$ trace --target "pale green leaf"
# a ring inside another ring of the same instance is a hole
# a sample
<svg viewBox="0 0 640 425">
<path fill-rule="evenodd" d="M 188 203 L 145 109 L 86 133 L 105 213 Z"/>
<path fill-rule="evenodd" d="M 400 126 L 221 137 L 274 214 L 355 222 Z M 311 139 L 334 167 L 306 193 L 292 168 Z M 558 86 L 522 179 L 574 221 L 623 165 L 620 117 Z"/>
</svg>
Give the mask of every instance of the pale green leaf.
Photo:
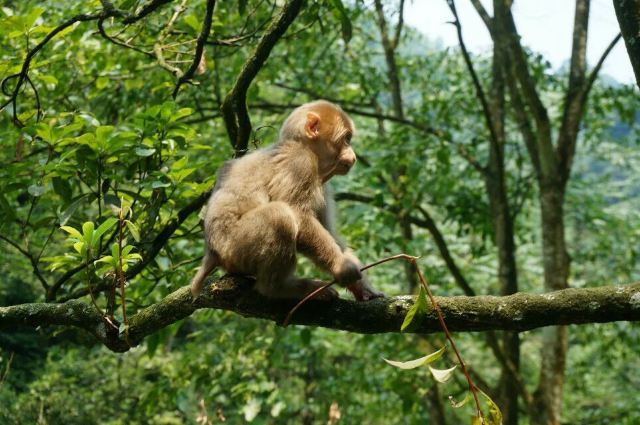
<svg viewBox="0 0 640 425">
<path fill-rule="evenodd" d="M 138 227 L 135 224 L 128 220 L 125 221 L 125 222 L 128 229 L 132 236 L 136 242 L 140 242 L 140 235 Z"/>
<path fill-rule="evenodd" d="M 461 407 L 468 403 L 469 401 L 473 399 L 471 392 L 467 392 L 464 398 L 464 399 L 457 403 L 453 397 L 454 396 L 449 396 L 449 401 L 452 407 L 452 408 L 456 409 Z"/>
<path fill-rule="evenodd" d="M 423 357 L 413 360 L 403 362 L 401 361 L 396 361 L 385 359 L 382 360 L 393 366 L 404 370 L 413 369 L 421 366 L 427 364 L 431 363 L 441 357 L 444 352 L 445 347 L 443 347 L 435 352 Z"/>
<path fill-rule="evenodd" d="M 142 157 L 147 157 L 153 155 L 156 151 L 156 149 L 154 148 L 143 148 L 139 147 L 135 149 L 135 151 L 136 155 Z"/>
<path fill-rule="evenodd" d="M 114 258 L 111 256 L 105 256 L 93 262 L 95 263 L 93 264 L 102 263 L 113 264 L 114 262 Z"/>
<path fill-rule="evenodd" d="M 445 369 L 436 369 L 429 366 L 429 369 L 433 376 L 435 380 L 441 383 L 445 383 L 450 379 L 453 374 L 454 370 L 458 367 L 456 366 L 451 367 L 453 368 Z"/>
<path fill-rule="evenodd" d="M 36 185 L 35 184 L 28 187 L 28 193 L 34 197 L 38 197 L 45 193 L 46 189 L 46 186 Z"/>
<path fill-rule="evenodd" d="M 78 239 L 82 239 L 82 234 L 76 229 L 70 226 L 61 226 L 60 228 L 64 231 L 68 233 L 73 237 Z"/>
<path fill-rule="evenodd" d="M 73 248 L 80 254 L 84 256 L 84 251 L 85 253 L 84 247 L 85 249 L 85 243 L 82 241 L 78 241 L 73 244 Z"/>
<path fill-rule="evenodd" d="M 254 398 L 252 398 L 242 409 L 244 416 L 245 421 L 250 422 L 254 420 L 260 412 L 261 408 L 261 401 Z"/>
</svg>

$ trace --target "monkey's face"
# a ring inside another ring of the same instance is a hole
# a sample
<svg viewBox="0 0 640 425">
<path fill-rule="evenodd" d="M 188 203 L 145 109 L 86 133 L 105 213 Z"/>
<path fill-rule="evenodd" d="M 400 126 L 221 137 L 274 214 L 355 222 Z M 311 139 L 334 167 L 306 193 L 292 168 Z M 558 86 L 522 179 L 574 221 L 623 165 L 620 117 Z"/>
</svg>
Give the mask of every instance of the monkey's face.
<svg viewBox="0 0 640 425">
<path fill-rule="evenodd" d="M 351 144 L 351 140 L 352 134 L 350 130 L 343 136 L 331 142 L 337 146 L 337 155 L 335 161 L 334 175 L 343 175 L 347 174 L 356 162 L 356 156 Z"/>
<path fill-rule="evenodd" d="M 356 155 L 351 145 L 351 141 L 354 130 L 353 125 L 349 119 L 343 114 L 339 114 L 334 111 L 330 111 L 331 113 L 325 111 L 322 115 L 314 112 L 308 113 L 305 127 L 305 131 L 309 145 L 317 157 L 318 161 L 319 172 L 325 182 L 334 175 L 344 175 L 348 173 L 356 161 Z"/>
</svg>

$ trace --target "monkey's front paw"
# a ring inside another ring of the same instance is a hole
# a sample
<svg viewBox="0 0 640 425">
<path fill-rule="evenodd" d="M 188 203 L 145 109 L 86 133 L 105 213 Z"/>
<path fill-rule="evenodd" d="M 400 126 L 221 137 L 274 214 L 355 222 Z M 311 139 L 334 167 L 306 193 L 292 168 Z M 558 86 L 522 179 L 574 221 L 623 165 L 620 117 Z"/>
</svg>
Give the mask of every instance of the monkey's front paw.
<svg viewBox="0 0 640 425">
<path fill-rule="evenodd" d="M 354 296 L 357 301 L 368 301 L 377 298 L 382 298 L 386 297 L 385 294 L 372 288 L 369 284 L 360 281 L 346 287 Z"/>
<path fill-rule="evenodd" d="M 358 281 L 362 278 L 362 274 L 360 270 L 360 266 L 357 262 L 352 260 L 350 257 L 345 255 L 342 261 L 334 272 L 332 273 L 336 281 L 341 284 L 349 284 Z"/>
</svg>

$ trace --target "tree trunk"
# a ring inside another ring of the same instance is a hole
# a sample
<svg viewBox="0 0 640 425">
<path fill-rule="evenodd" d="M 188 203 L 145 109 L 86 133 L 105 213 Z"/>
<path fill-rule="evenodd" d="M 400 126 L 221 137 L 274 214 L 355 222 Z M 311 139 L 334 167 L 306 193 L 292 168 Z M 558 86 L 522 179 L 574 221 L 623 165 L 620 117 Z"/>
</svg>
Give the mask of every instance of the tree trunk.
<svg viewBox="0 0 640 425">
<path fill-rule="evenodd" d="M 500 42 L 494 44 L 492 63 L 492 75 L 491 96 L 488 102 L 490 115 L 487 119 L 487 125 L 494 127 L 491 133 L 488 173 L 485 179 L 485 185 L 493 221 L 494 239 L 498 252 L 498 276 L 501 295 L 509 295 L 518 292 L 518 285 L 516 261 L 516 250 L 512 215 L 508 199 L 504 163 L 505 127 L 505 89 L 504 72 L 502 64 L 504 60 L 504 51 Z M 518 386 L 516 380 L 505 365 L 501 373 L 498 396 L 502 407 L 504 425 L 518 425 Z M 516 373 L 519 369 L 520 359 L 520 342 L 518 333 L 510 332 L 504 332 L 502 336 L 504 354 L 506 361 L 512 364 Z"/>
<path fill-rule="evenodd" d="M 538 416 L 530 418 L 532 425 L 559 425 L 562 403 L 562 392 L 564 381 L 564 374 L 568 343 L 568 328 L 564 326 L 547 328 L 543 329 L 540 374 L 538 387 L 534 396 L 534 410 Z M 563 210 L 564 194 L 559 181 L 547 182 L 543 181 L 540 188 L 541 192 L 540 198 L 543 244 L 543 256 L 545 291 L 550 291 L 567 288 L 570 262 L 566 249 Z"/>
<path fill-rule="evenodd" d="M 634 72 L 638 87 L 640 87 L 640 0 L 613 0 L 617 18 L 621 30 Z"/>
</svg>

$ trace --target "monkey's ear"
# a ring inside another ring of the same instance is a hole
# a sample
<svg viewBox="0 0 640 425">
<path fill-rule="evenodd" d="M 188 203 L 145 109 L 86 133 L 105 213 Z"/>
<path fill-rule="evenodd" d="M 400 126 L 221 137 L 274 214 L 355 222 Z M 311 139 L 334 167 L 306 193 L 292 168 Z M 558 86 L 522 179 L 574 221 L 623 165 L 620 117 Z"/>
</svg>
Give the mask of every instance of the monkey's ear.
<svg viewBox="0 0 640 425">
<path fill-rule="evenodd" d="M 309 139 L 313 139 L 319 136 L 320 117 L 317 113 L 313 112 L 308 112 L 304 130 L 305 130 L 305 134 Z"/>
</svg>

